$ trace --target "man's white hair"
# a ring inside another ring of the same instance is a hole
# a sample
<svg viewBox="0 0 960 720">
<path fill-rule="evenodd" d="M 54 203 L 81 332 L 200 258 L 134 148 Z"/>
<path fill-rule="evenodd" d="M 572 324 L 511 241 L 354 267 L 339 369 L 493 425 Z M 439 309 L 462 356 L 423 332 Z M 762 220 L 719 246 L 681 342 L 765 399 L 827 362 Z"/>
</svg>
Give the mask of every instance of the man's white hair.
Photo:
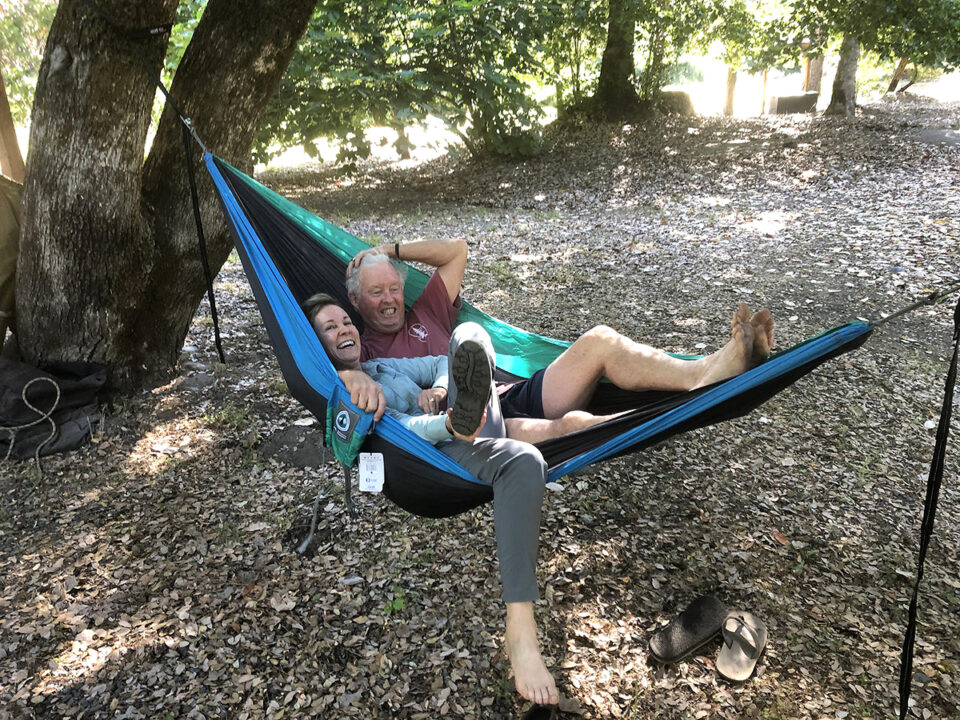
<svg viewBox="0 0 960 720">
<path fill-rule="evenodd" d="M 349 296 L 356 298 L 360 298 L 360 269 L 363 267 L 371 267 L 375 265 L 387 263 L 393 266 L 400 278 L 401 283 L 405 283 L 407 272 L 407 267 L 400 263 L 394 261 L 385 254 L 379 253 L 371 253 L 364 256 L 358 266 L 347 270 L 345 284 Z"/>
</svg>

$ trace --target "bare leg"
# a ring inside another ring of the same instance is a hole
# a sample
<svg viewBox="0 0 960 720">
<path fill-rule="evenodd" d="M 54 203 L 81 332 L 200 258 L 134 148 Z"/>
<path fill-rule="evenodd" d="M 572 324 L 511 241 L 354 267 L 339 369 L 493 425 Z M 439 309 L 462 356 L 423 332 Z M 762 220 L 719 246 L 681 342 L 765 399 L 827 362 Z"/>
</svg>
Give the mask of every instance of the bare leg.
<svg viewBox="0 0 960 720">
<path fill-rule="evenodd" d="M 540 652 L 532 602 L 506 603 L 506 632 L 505 643 L 514 673 L 516 689 L 522 697 L 533 702 L 546 705 L 558 703 L 559 697 L 555 681 L 547 669 Z"/>
<path fill-rule="evenodd" d="M 571 411 L 556 419 L 522 418 L 506 418 L 505 422 L 508 437 L 532 443 L 540 442 L 588 428 L 612 418 L 616 415 L 599 416 L 583 411 Z"/>
<path fill-rule="evenodd" d="M 754 330 L 748 305 L 740 304 L 733 319 L 731 339 L 723 348 L 709 356 L 693 361 L 675 358 L 658 349 L 632 341 L 608 327 L 598 326 L 584 334 L 546 369 L 543 385 L 544 412 L 547 418 L 559 418 L 569 411 L 585 408 L 600 378 L 605 377 L 624 390 L 689 390 L 740 374 L 751 366 L 754 349 Z"/>
</svg>

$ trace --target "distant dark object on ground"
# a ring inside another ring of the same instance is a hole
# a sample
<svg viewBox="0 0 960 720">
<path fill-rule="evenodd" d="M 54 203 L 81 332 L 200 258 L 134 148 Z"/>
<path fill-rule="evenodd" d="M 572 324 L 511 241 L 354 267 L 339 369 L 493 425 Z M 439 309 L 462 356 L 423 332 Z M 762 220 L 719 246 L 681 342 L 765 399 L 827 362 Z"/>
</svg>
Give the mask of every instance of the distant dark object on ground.
<svg viewBox="0 0 960 720">
<path fill-rule="evenodd" d="M 48 367 L 46 371 L 4 358 L 0 358 L 0 461 L 8 457 L 23 459 L 69 451 L 78 447 L 91 436 L 93 427 L 100 419 L 96 396 L 106 383 L 107 373 L 100 365 L 79 362 L 61 363 Z"/>
<path fill-rule="evenodd" d="M 568 127 L 582 126 L 596 122 L 625 122 L 636 123 L 643 122 L 658 114 L 675 115 L 686 117 L 695 116 L 696 112 L 689 94 L 682 91 L 663 91 L 656 100 L 642 100 L 638 98 L 614 108 L 599 105 L 594 97 L 588 98 L 575 105 L 563 108 L 558 117 L 561 124 Z"/>
<path fill-rule="evenodd" d="M 810 91 L 799 95 L 785 96 L 773 96 L 770 98 L 769 109 L 769 114 L 786 114 L 811 112 L 815 111 L 819 95 L 817 91 Z"/>
<path fill-rule="evenodd" d="M 689 94 L 682 91 L 663 91 L 657 104 L 657 109 L 666 114 L 678 115 L 686 117 L 697 115 Z"/>
</svg>

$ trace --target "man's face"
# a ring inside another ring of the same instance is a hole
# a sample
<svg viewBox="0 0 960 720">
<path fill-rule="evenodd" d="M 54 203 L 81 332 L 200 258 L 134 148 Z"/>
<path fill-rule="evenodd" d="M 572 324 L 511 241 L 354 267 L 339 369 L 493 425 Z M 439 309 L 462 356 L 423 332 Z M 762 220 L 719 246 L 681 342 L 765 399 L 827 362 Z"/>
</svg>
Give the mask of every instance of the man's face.
<svg viewBox="0 0 960 720">
<path fill-rule="evenodd" d="M 399 274 L 391 264 L 384 263 L 369 266 L 361 265 L 359 272 L 360 295 L 351 299 L 364 321 L 367 328 L 374 331 L 390 334 L 398 332 L 403 326 L 405 313 L 403 293 L 403 283 Z"/>
<path fill-rule="evenodd" d="M 327 305 L 315 314 L 312 321 L 313 326 L 319 337 L 324 348 L 338 369 L 357 369 L 360 365 L 360 338 L 356 327 L 344 309 L 336 305 Z"/>
</svg>

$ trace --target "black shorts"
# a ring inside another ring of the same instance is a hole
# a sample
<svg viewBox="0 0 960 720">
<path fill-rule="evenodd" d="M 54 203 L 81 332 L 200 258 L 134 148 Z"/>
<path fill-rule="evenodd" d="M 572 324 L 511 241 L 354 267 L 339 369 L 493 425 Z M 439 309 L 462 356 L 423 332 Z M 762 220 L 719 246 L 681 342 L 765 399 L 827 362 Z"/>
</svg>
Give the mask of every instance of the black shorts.
<svg viewBox="0 0 960 720">
<path fill-rule="evenodd" d="M 531 378 L 513 383 L 498 386 L 497 390 L 503 418 L 544 418 L 542 392 L 545 369 L 540 369 Z"/>
</svg>

